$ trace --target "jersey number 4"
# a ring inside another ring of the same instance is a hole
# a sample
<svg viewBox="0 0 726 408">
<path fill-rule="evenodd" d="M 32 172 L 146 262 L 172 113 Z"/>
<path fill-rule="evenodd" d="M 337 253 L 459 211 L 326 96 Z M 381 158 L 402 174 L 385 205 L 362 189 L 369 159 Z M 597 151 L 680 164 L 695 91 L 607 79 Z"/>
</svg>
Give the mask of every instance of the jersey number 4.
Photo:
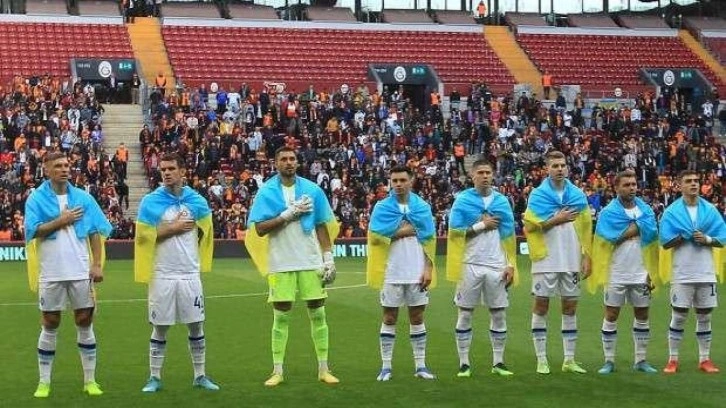
<svg viewBox="0 0 726 408">
<path fill-rule="evenodd" d="M 204 305 L 203 298 L 200 296 L 196 296 L 198 297 L 195 297 L 193 305 L 202 311 L 204 310 Z"/>
</svg>

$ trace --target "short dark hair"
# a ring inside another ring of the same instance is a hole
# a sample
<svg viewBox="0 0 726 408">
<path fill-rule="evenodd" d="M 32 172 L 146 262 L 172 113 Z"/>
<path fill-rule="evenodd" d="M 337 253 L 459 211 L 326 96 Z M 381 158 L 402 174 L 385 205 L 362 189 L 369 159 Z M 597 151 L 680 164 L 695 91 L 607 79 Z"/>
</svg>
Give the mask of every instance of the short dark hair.
<svg viewBox="0 0 726 408">
<path fill-rule="evenodd" d="M 279 155 L 280 154 L 284 152 L 291 152 L 295 154 L 297 158 L 297 153 L 295 149 L 291 147 L 287 146 L 282 146 L 275 151 L 274 157 L 276 160 Z"/>
<path fill-rule="evenodd" d="M 617 173 L 614 179 L 614 183 L 617 187 L 623 178 L 637 178 L 636 174 L 633 170 L 629 169 L 628 170 L 624 170 Z"/>
<path fill-rule="evenodd" d="M 414 176 L 412 171 L 409 167 L 402 165 L 396 165 L 391 168 L 390 173 L 390 174 L 397 173 L 405 173 L 410 177 Z"/>
<path fill-rule="evenodd" d="M 687 176 L 698 176 L 700 180 L 700 176 L 699 173 L 694 170 L 686 169 L 687 170 L 682 170 L 678 175 L 678 180 L 681 181 L 682 181 L 683 178 Z"/>
<path fill-rule="evenodd" d="M 63 158 L 67 158 L 66 154 L 62 152 L 50 152 L 45 155 L 45 156 L 43 160 L 43 164 L 47 163 Z"/>
<path fill-rule="evenodd" d="M 471 166 L 472 169 L 482 166 L 488 166 L 493 170 L 494 170 L 494 166 L 493 165 L 490 161 L 483 157 L 481 157 L 474 161 Z"/>
<path fill-rule="evenodd" d="M 561 159 L 566 159 L 565 155 L 560 151 L 556 150 L 551 150 L 553 151 L 548 152 L 545 157 L 545 161 L 548 165 L 552 160 Z"/>
<path fill-rule="evenodd" d="M 171 161 L 175 162 L 180 169 L 184 169 L 186 166 L 186 162 L 184 158 L 179 154 L 174 152 L 167 152 L 169 153 L 164 153 L 161 157 L 160 162 L 171 162 Z"/>
</svg>

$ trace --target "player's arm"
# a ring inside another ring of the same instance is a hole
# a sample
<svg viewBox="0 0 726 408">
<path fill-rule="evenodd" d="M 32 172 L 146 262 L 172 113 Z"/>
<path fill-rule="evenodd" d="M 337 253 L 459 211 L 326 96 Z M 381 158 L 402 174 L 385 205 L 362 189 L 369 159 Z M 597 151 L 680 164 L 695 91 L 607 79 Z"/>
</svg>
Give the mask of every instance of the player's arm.
<svg viewBox="0 0 726 408">
<path fill-rule="evenodd" d="M 287 225 L 287 221 L 282 216 L 278 216 L 271 219 L 264 221 L 256 223 L 255 227 L 259 236 L 264 236 L 274 231 Z"/>
<path fill-rule="evenodd" d="M 332 252 L 332 241 L 327 228 L 325 224 L 318 224 L 315 229 L 316 235 L 322 252 Z"/>
<path fill-rule="evenodd" d="M 679 235 L 663 245 L 663 249 L 668 249 L 675 248 L 679 246 L 684 242 L 683 237 Z"/>
<path fill-rule="evenodd" d="M 412 224 L 404 220 L 400 225 L 397 231 L 393 235 L 391 239 L 392 241 L 408 237 L 416 236 L 416 231 Z"/>
<path fill-rule="evenodd" d="M 95 282 L 103 282 L 103 274 L 101 262 L 103 250 L 103 243 L 100 234 L 96 233 L 89 236 L 90 246 L 93 261 L 90 268 L 89 277 Z"/>
<path fill-rule="evenodd" d="M 195 221 L 188 218 L 182 218 L 182 212 L 180 212 L 174 220 L 167 222 L 162 222 L 157 228 L 157 242 L 160 242 L 173 236 L 182 234 L 192 230 L 195 226 Z"/>
<path fill-rule="evenodd" d="M 577 211 L 566 208 L 559 211 L 554 215 L 540 224 L 541 228 L 545 232 L 554 227 L 563 224 L 574 221 L 577 217 L 578 213 Z"/>
<path fill-rule="evenodd" d="M 433 275 L 433 264 L 431 260 L 424 252 L 424 269 L 419 282 L 420 288 L 421 291 L 425 291 L 430 285 L 432 281 Z"/>
<path fill-rule="evenodd" d="M 631 222 L 628 227 L 618 239 L 615 244 L 618 245 L 628 240 L 639 236 L 640 234 L 639 228 L 635 222 Z"/>
<path fill-rule="evenodd" d="M 38 227 L 34 238 L 43 238 L 61 229 L 66 228 L 82 218 L 83 214 L 83 207 L 75 207 L 77 208 L 63 210 L 59 216 L 53 220 L 42 224 Z"/>
<path fill-rule="evenodd" d="M 723 245 L 719 240 L 709 236 L 705 234 L 700 231 L 695 231 L 693 235 L 694 241 L 700 245 L 714 247 L 722 247 Z"/>
<path fill-rule="evenodd" d="M 467 229 L 466 233 L 466 237 L 470 238 L 479 234 L 483 232 L 492 230 L 498 228 L 499 224 L 499 218 L 485 214 L 483 214 L 480 220 Z"/>
</svg>

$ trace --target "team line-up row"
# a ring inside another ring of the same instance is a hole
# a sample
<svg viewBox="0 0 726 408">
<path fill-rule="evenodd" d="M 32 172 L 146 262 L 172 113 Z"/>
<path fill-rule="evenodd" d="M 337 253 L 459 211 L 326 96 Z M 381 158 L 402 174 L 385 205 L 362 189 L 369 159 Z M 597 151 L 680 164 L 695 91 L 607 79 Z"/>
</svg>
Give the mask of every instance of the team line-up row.
<svg viewBox="0 0 726 408">
<path fill-rule="evenodd" d="M 722 243 L 726 242 L 726 223 L 714 206 L 699 196 L 699 174 L 686 170 L 678 176 L 682 196 L 667 208 L 658 225 L 652 209 L 638 197 L 635 172 L 621 171 L 613 182 L 617 196 L 601 211 L 594 233 L 586 195 L 569 181 L 565 155 L 554 150 L 546 155 L 547 178 L 530 194 L 524 220 L 531 261 L 533 305 L 531 328 L 539 375 L 551 373 L 546 353 L 548 300 L 559 295 L 562 302 L 563 372 L 586 373 L 575 360 L 577 333 L 576 309 L 583 279 L 591 291 L 604 286 L 605 309 L 601 336 L 606 363 L 597 371 L 604 375 L 615 371 L 616 322 L 621 308 L 628 302 L 634 307 L 633 337 L 635 348 L 634 370 L 647 373 L 658 372 L 645 358 L 650 332 L 648 316 L 650 292 L 654 285 L 670 282 L 672 313 L 668 335 L 669 359 L 663 371 L 669 375 L 678 372 L 678 354 L 689 308 L 696 312 L 700 370 L 710 374 L 720 371 L 710 359 L 711 312 L 717 305 L 716 280 L 723 272 Z M 263 184 L 251 205 L 245 244 L 257 269 L 267 278 L 273 315 L 271 338 L 273 372 L 264 384 L 270 388 L 285 382 L 283 366 L 293 303 L 298 298 L 306 302 L 318 364 L 318 380 L 329 385 L 340 382 L 328 368 L 329 333 L 325 310 L 326 287 L 335 281 L 336 269 L 331 247 L 340 227 L 320 186 L 297 175 L 297 154 L 292 148 L 282 147 L 274 154 L 277 174 Z M 95 378 L 96 342 L 92 324 L 94 306 L 93 285 L 103 280 L 103 243 L 112 228 L 91 196 L 68 183 L 69 161 L 63 153 L 49 153 L 44 162 L 47 179 L 26 202 L 28 270 L 31 289 L 38 291 L 43 323 L 38 342 L 39 383 L 34 397 L 48 397 L 61 312 L 68 302 L 73 308 L 84 378 L 84 392 L 93 396 L 104 394 Z M 193 386 L 212 391 L 220 388 L 205 372 L 204 300 L 200 272 L 211 271 L 213 254 L 212 215 L 206 199 L 184 184 L 184 159 L 173 153 L 163 156 L 159 165 L 164 185 L 142 198 L 136 224 L 134 272 L 136 281 L 148 283 L 148 318 L 153 327 L 149 344 L 149 378 L 141 391 L 151 393 L 162 390 L 161 372 L 165 355 L 167 330 L 176 323 L 188 325 L 189 345 L 194 371 Z M 450 212 L 446 260 L 446 278 L 457 283 L 454 301 L 459 310 L 455 330 L 460 367 L 458 377 L 471 377 L 469 351 L 472 341 L 472 313 L 482 304 L 490 311 L 490 337 L 493 354 L 492 373 L 503 376 L 514 375 L 503 361 L 507 332 L 508 287 L 518 282 L 514 217 L 508 200 L 493 187 L 494 164 L 479 159 L 469 168 L 473 187 L 457 194 Z M 426 380 L 436 379 L 425 363 L 427 335 L 424 318 L 430 288 L 436 284 L 435 257 L 435 229 L 430 205 L 412 191 L 413 177 L 409 168 L 401 166 L 390 170 L 390 194 L 375 204 L 368 227 L 367 283 L 381 292 L 382 320 L 379 337 L 382 366 L 376 380 L 391 381 L 398 309 L 407 306 L 416 377 Z"/>
</svg>

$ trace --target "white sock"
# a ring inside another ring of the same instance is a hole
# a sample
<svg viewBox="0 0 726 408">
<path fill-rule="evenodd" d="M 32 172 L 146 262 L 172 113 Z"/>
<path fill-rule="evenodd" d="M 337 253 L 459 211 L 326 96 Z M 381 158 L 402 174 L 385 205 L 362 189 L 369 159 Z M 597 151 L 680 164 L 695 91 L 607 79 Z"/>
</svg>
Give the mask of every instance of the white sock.
<svg viewBox="0 0 726 408">
<path fill-rule="evenodd" d="M 392 359 L 395 342 L 396 325 L 388 325 L 382 322 L 379 336 L 380 346 L 380 350 L 382 362 L 382 369 L 391 369 Z"/>
<path fill-rule="evenodd" d="M 424 323 L 417 325 L 410 325 L 410 337 L 416 369 L 422 368 L 426 367 L 425 359 L 426 355 L 427 332 Z"/>
<path fill-rule="evenodd" d="M 546 316 L 541 316 L 533 312 L 531 322 L 531 327 L 534 346 L 536 355 L 538 362 L 547 362 L 547 323 Z"/>
<path fill-rule="evenodd" d="M 685 322 L 687 318 L 687 314 L 672 310 L 672 316 L 669 328 L 669 335 L 668 339 L 669 351 L 669 356 L 670 360 L 678 360 L 679 356 L 679 348 L 683 335 Z"/>
<path fill-rule="evenodd" d="M 643 320 L 643 321 L 635 319 L 633 323 L 633 334 L 635 358 L 635 364 L 646 360 L 647 348 L 650 338 L 649 320 Z"/>
<path fill-rule="evenodd" d="M 561 327 L 563 340 L 564 358 L 565 362 L 573 361 L 575 356 L 576 343 L 577 339 L 577 323 L 575 315 L 562 315 L 562 320 Z"/>
<path fill-rule="evenodd" d="M 506 310 L 502 309 L 499 310 L 491 311 L 490 330 L 490 338 L 493 354 L 493 366 L 504 362 L 504 352 L 507 335 L 506 314 Z"/>
<path fill-rule="evenodd" d="M 607 362 L 614 362 L 616 352 L 617 330 L 617 322 L 611 322 L 605 319 L 603 319 L 601 331 L 602 335 L 602 343 L 605 360 Z"/>
<path fill-rule="evenodd" d="M 467 310 L 459 309 L 455 331 L 458 356 L 460 361 L 460 366 L 465 365 L 470 365 L 469 354 L 471 344 L 473 335 L 472 330 L 472 310 Z"/>
<path fill-rule="evenodd" d="M 56 350 L 57 334 L 58 333 L 57 329 L 50 329 L 42 327 L 39 337 L 38 344 L 39 381 L 50 385 L 51 379 L 52 366 Z"/>
<path fill-rule="evenodd" d="M 203 328 L 203 322 L 197 322 L 188 324 L 189 334 L 189 348 L 193 365 L 194 373 L 194 379 L 205 375 L 205 362 L 206 346 Z"/>
<path fill-rule="evenodd" d="M 161 378 L 161 372 L 165 357 L 166 339 L 166 334 L 170 326 L 153 326 L 152 334 L 150 338 L 149 353 L 150 376 L 152 377 Z"/>
<path fill-rule="evenodd" d="M 711 313 L 706 314 L 696 314 L 697 322 L 696 331 L 699 353 L 699 363 L 710 359 L 710 352 L 712 336 L 711 325 Z"/>
<path fill-rule="evenodd" d="M 77 340 L 84 376 L 84 383 L 95 382 L 96 359 L 97 355 L 95 334 L 94 333 L 92 324 L 86 327 L 77 326 Z"/>
</svg>

